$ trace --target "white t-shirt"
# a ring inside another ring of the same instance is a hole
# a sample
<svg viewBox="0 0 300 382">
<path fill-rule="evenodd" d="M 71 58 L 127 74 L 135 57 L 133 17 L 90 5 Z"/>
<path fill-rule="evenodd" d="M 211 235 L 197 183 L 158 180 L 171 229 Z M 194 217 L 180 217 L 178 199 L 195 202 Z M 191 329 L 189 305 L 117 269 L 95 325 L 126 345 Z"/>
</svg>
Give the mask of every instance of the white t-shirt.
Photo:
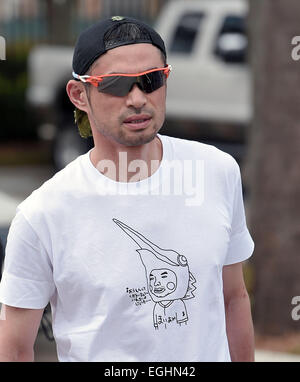
<svg viewBox="0 0 300 382">
<path fill-rule="evenodd" d="M 226 332 L 222 277 L 222 266 L 246 260 L 252 254 L 254 246 L 246 225 L 239 167 L 231 156 L 211 146 L 196 142 L 158 135 L 163 144 L 163 157 L 159 168 L 152 176 L 141 181 L 125 183 L 113 181 L 99 172 L 91 163 L 89 154 L 82 155 L 32 193 L 19 207 L 9 232 L 4 271 L 0 287 L 0 301 L 5 304 L 23 308 L 43 308 L 51 301 L 54 334 L 60 361 L 230 361 Z"/>
</svg>

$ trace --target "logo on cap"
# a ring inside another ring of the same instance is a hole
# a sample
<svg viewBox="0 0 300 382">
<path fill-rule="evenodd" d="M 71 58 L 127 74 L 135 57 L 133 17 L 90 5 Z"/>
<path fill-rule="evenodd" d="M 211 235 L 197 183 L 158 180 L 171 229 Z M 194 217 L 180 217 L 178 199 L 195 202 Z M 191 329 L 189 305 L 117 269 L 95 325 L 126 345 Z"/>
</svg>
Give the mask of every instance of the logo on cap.
<svg viewBox="0 0 300 382">
<path fill-rule="evenodd" d="M 110 19 L 112 19 L 112 21 L 120 21 L 124 19 L 124 17 L 120 16 L 114 16 Z"/>
</svg>

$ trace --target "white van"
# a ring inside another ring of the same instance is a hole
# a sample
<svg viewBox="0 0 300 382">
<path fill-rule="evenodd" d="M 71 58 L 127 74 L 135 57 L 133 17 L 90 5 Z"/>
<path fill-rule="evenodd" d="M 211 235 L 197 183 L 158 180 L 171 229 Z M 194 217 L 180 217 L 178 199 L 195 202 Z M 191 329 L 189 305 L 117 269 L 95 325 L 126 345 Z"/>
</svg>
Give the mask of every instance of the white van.
<svg viewBox="0 0 300 382">
<path fill-rule="evenodd" d="M 168 52 L 168 62 L 174 67 L 168 82 L 168 116 L 177 117 L 186 117 L 206 120 L 247 124 L 252 116 L 251 93 L 251 84 L 249 68 L 246 62 L 246 55 L 248 42 L 246 32 L 247 2 L 243 0 L 183 0 L 169 2 L 160 15 L 156 27 L 162 36 L 166 44 Z"/>
</svg>

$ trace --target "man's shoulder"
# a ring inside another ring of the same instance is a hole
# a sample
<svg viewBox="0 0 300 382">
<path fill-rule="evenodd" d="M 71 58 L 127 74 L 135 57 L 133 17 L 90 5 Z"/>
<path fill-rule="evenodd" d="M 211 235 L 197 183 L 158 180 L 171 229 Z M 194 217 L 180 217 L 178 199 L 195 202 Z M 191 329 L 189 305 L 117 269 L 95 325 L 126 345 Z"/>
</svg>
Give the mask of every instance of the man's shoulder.
<svg viewBox="0 0 300 382">
<path fill-rule="evenodd" d="M 47 208 L 55 203 L 58 203 L 60 199 L 65 199 L 65 194 L 70 194 L 75 191 L 79 186 L 80 181 L 79 181 L 81 170 L 83 156 L 80 156 L 70 163 L 64 168 L 55 174 L 41 185 L 40 187 L 35 190 L 19 205 L 19 209 L 25 209 L 27 210 L 32 208 L 36 209 L 42 208 L 43 210 Z"/>
<path fill-rule="evenodd" d="M 199 159 L 206 160 L 212 163 L 225 165 L 236 167 L 236 161 L 231 155 L 224 151 L 211 144 L 204 143 L 199 141 L 185 139 L 176 137 L 164 136 L 165 139 L 169 140 L 174 152 L 174 159 Z"/>
<path fill-rule="evenodd" d="M 47 192 L 45 191 L 49 190 L 53 191 L 53 189 L 62 190 L 70 190 L 76 186 L 78 182 L 78 178 L 82 176 L 82 167 L 83 161 L 87 154 L 85 154 L 78 157 L 67 165 L 64 168 L 57 172 L 41 186 L 38 190 Z"/>
</svg>

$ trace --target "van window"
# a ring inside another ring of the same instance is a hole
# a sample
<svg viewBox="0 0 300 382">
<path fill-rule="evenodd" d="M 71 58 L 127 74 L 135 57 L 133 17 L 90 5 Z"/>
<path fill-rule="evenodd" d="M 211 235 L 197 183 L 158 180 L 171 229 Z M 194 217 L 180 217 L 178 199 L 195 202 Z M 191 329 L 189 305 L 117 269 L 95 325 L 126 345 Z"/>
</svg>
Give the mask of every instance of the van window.
<svg viewBox="0 0 300 382">
<path fill-rule="evenodd" d="M 248 40 L 246 26 L 246 17 L 234 15 L 228 15 L 224 20 L 217 37 L 214 52 L 219 58 L 228 63 L 245 63 L 247 55 Z"/>
<path fill-rule="evenodd" d="M 204 13 L 185 13 L 180 19 L 177 27 L 174 34 L 173 39 L 170 45 L 170 52 L 174 53 L 178 53 L 187 54 L 191 53 L 193 49 L 194 43 L 198 34 L 201 22 L 204 16 Z"/>
</svg>

